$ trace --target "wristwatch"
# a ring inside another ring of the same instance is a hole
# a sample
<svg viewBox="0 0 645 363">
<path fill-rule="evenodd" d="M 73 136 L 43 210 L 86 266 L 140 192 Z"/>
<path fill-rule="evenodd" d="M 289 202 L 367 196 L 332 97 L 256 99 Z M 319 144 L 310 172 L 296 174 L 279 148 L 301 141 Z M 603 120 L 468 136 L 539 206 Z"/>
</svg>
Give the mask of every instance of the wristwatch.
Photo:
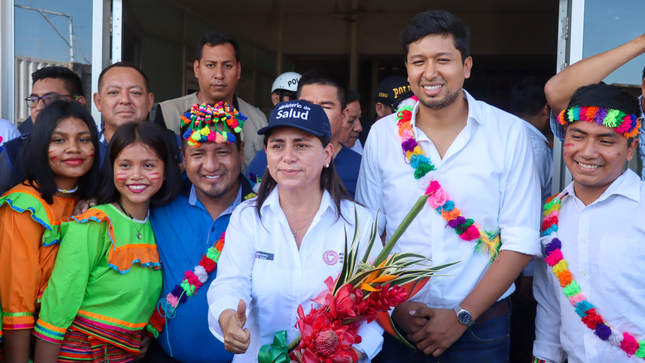
<svg viewBox="0 0 645 363">
<path fill-rule="evenodd" d="M 459 322 L 469 327 L 473 325 L 475 323 L 470 312 L 464 309 L 462 309 L 458 304 L 457 306 L 453 308 L 457 315 L 457 320 L 458 318 Z"/>
</svg>

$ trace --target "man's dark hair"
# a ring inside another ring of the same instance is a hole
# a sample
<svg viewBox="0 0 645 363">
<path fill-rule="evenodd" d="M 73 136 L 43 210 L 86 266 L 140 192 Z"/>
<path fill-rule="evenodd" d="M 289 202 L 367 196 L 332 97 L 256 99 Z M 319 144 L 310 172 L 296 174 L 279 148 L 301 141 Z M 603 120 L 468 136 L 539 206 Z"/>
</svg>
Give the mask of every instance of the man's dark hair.
<svg viewBox="0 0 645 363">
<path fill-rule="evenodd" d="M 597 107 L 614 109 L 619 110 L 625 113 L 640 116 L 640 105 L 637 97 L 632 93 L 618 86 L 610 85 L 601 82 L 601 83 L 584 86 L 577 89 L 573 95 L 566 109 L 576 106 L 583 107 Z M 633 137 L 628 140 L 628 147 L 632 143 Z M 564 127 L 568 127 L 571 123 L 567 123 Z"/>
<path fill-rule="evenodd" d="M 197 46 L 195 59 L 198 61 L 201 61 L 203 49 L 205 45 L 212 47 L 223 44 L 230 44 L 233 46 L 236 60 L 238 63 L 240 60 L 240 49 L 238 43 L 231 37 L 222 33 L 216 32 L 214 31 L 207 34 L 198 42 Z"/>
<path fill-rule="evenodd" d="M 401 34 L 400 37 L 406 57 L 408 53 L 410 43 L 414 42 L 428 35 L 441 35 L 445 36 L 452 35 L 454 40 L 454 47 L 460 51 L 463 63 L 470 55 L 469 42 L 469 32 L 467 27 L 456 17 L 448 12 L 440 10 L 436 10 L 421 13 L 414 17 L 411 22 Z"/>
<path fill-rule="evenodd" d="M 348 88 L 347 91 L 347 104 L 349 104 L 353 102 L 358 101 L 360 102 L 360 97 L 359 93 L 352 88 Z"/>
<path fill-rule="evenodd" d="M 50 78 L 53 79 L 61 79 L 64 83 L 64 87 L 71 96 L 84 96 L 82 81 L 80 77 L 74 72 L 68 68 L 59 66 L 48 67 L 42 68 L 32 73 L 32 87 L 37 81 Z"/>
<path fill-rule="evenodd" d="M 539 80 L 535 77 L 531 76 L 523 79 L 511 89 L 510 112 L 515 115 L 521 118 L 528 117 L 532 117 L 540 113 L 547 103 L 544 88 L 546 82 Z"/>
<path fill-rule="evenodd" d="M 78 179 L 78 190 L 74 195 L 84 200 L 94 197 L 99 180 L 99 168 L 100 162 L 98 132 L 93 118 L 84 106 L 77 102 L 60 99 L 49 104 L 39 114 L 38 121 L 34 127 L 20 160 L 25 169 L 20 180 L 23 184 L 33 186 L 47 203 L 52 204 L 54 195 L 57 191 L 54 174 L 49 164 L 49 148 L 53 132 L 59 123 L 68 118 L 80 119 L 88 126 L 95 152 L 93 162 L 89 171 Z"/>
<path fill-rule="evenodd" d="M 332 72 L 325 70 L 311 70 L 304 73 L 300 79 L 297 90 L 297 98 L 300 99 L 303 87 L 307 85 L 314 85 L 318 84 L 337 88 L 337 98 L 341 105 L 341 112 L 344 110 L 347 104 L 347 84 L 343 79 Z"/>
<path fill-rule="evenodd" d="M 111 69 L 118 67 L 130 68 L 134 69 L 141 74 L 144 79 L 146 90 L 148 93 L 150 89 L 148 79 L 145 73 L 139 68 L 133 64 L 128 62 L 118 62 L 108 66 L 102 70 L 99 76 L 98 83 L 98 88 L 100 92 L 104 75 Z"/>
<path fill-rule="evenodd" d="M 121 196 L 114 183 L 114 163 L 120 153 L 127 147 L 138 143 L 154 152 L 164 162 L 164 180 L 161 189 L 151 197 L 150 207 L 157 207 L 165 205 L 174 199 L 179 192 L 182 183 L 181 174 L 176 160 L 170 146 L 166 143 L 165 130 L 160 126 L 151 122 L 128 122 L 117 129 L 109 144 L 101 173 L 101 183 L 97 196 L 99 204 L 111 203 L 119 200 Z"/>
</svg>

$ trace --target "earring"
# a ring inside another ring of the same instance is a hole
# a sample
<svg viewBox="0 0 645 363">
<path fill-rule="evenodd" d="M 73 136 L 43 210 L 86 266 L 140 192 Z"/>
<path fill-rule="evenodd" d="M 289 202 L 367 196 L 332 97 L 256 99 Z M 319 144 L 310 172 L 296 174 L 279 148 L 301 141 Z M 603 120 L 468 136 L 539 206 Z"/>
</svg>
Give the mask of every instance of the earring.
<svg viewBox="0 0 645 363">
<path fill-rule="evenodd" d="M 326 163 L 325 168 L 329 168 L 329 164 L 327 164 Z"/>
</svg>

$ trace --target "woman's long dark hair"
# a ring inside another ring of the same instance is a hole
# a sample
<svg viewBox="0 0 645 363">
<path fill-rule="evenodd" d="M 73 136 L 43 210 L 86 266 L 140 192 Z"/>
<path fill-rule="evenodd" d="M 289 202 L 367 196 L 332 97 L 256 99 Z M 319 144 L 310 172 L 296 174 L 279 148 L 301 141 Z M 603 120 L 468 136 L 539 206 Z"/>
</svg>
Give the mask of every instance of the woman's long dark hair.
<svg viewBox="0 0 645 363">
<path fill-rule="evenodd" d="M 150 207 L 157 207 L 167 204 L 177 196 L 181 187 L 181 174 L 177 162 L 170 148 L 165 141 L 165 130 L 153 122 L 129 122 L 119 127 L 113 136 L 109 144 L 101 173 L 101 184 L 98 191 L 97 200 L 99 204 L 111 203 L 119 200 L 120 194 L 114 183 L 114 163 L 119 154 L 127 147 L 139 143 L 152 150 L 164 163 L 164 169 L 165 179 L 161 188 L 151 199 Z"/>
<path fill-rule="evenodd" d="M 94 197 L 98 183 L 100 162 L 98 134 L 96 125 L 90 113 L 79 103 L 75 101 L 57 100 L 46 106 L 39 114 L 28 142 L 25 144 L 20 160 L 24 169 L 20 182 L 33 187 L 40 193 L 45 202 L 52 204 L 54 195 L 57 191 L 54 174 L 49 165 L 49 148 L 53 132 L 59 123 L 68 118 L 76 118 L 81 120 L 88 126 L 95 152 L 91 168 L 87 173 L 78 179 L 78 189 L 75 195 L 82 199 L 89 199 Z"/>
<path fill-rule="evenodd" d="M 322 169 L 320 180 L 320 189 L 328 191 L 336 207 L 336 218 L 342 217 L 340 204 L 343 200 L 352 200 L 336 170 L 332 159 L 328 167 Z M 259 217 L 261 218 L 261 207 L 266 199 L 276 186 L 278 184 L 266 168 L 257 196 L 256 209 Z M 325 136 L 321 136 L 316 138 L 318 138 L 322 144 L 324 149 L 331 141 Z M 264 145 L 267 146 L 271 133 L 264 134 Z"/>
</svg>

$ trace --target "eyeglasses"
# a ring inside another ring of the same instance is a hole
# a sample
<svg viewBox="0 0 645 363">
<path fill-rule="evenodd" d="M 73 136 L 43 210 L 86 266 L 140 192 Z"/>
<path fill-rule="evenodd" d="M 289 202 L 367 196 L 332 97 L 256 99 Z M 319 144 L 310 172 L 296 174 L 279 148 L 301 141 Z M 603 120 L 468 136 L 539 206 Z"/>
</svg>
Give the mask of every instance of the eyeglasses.
<svg viewBox="0 0 645 363">
<path fill-rule="evenodd" d="M 41 99 L 45 106 L 52 102 L 65 97 L 72 97 L 74 100 L 80 96 L 66 95 L 61 95 L 52 91 L 51 93 L 46 94 L 41 97 L 37 96 L 30 96 L 24 99 L 27 103 L 28 107 L 35 108 Z"/>
</svg>

